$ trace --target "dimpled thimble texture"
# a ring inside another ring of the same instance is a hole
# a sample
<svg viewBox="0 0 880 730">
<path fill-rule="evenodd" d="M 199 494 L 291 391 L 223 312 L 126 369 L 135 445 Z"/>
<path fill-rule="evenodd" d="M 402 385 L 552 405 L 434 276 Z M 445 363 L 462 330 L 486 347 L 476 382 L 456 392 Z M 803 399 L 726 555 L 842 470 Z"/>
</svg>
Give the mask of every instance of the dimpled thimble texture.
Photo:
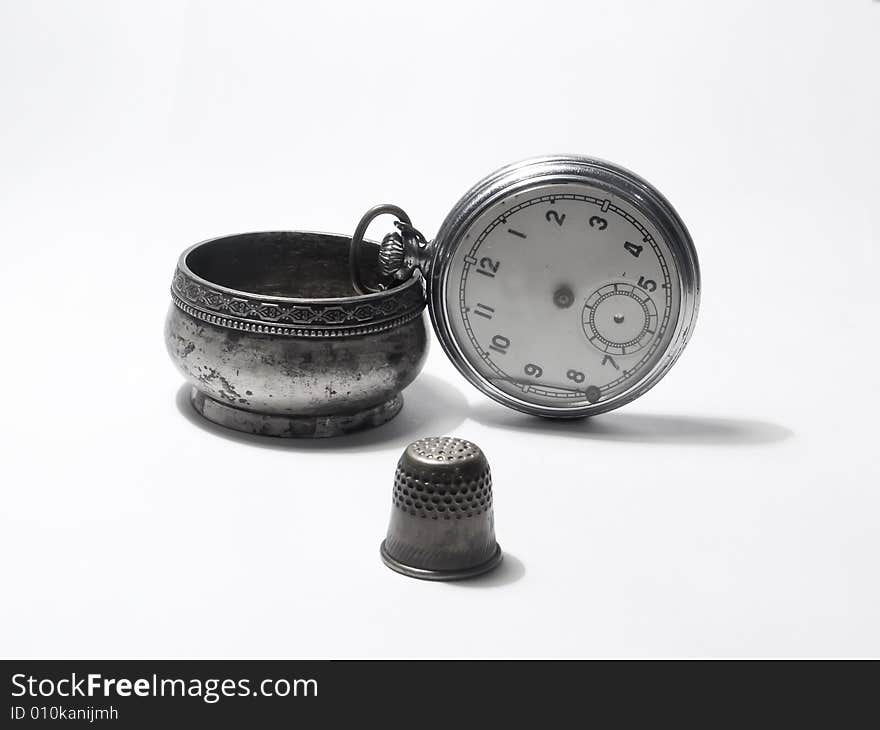
<svg viewBox="0 0 880 730">
<path fill-rule="evenodd" d="M 392 500 L 392 514 L 386 539 L 382 544 L 382 557 L 387 566 L 408 576 L 435 580 L 449 580 L 470 577 L 490 570 L 499 564 L 502 554 L 495 538 L 491 473 L 485 456 L 479 447 L 466 440 L 449 437 L 429 437 L 413 442 L 406 448 L 397 465 Z"/>
</svg>

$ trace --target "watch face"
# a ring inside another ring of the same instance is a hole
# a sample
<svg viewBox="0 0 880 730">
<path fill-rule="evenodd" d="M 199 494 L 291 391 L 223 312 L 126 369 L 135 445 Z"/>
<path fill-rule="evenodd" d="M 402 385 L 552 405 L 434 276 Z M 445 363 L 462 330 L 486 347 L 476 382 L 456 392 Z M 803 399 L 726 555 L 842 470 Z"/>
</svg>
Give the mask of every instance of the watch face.
<svg viewBox="0 0 880 730">
<path fill-rule="evenodd" d="M 696 261 L 686 231 L 659 219 L 658 211 L 627 181 L 586 169 L 575 175 L 568 173 L 528 176 L 529 166 L 492 188 L 490 201 L 442 229 L 432 275 L 435 320 L 441 340 L 459 369 L 483 391 L 506 405 L 541 415 L 578 416 L 604 411 L 631 400 L 657 381 L 683 346 L 689 327 L 682 329 L 683 308 L 689 321 L 695 311 Z M 459 206 L 479 207 L 466 197 Z M 478 188 L 468 195 L 480 198 Z"/>
</svg>

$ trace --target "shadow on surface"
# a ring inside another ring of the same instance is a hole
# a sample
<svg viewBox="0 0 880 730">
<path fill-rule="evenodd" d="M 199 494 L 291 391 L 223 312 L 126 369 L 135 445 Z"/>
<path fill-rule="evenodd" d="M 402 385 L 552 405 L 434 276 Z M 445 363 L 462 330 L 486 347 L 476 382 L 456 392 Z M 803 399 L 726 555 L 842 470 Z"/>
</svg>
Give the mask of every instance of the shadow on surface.
<svg viewBox="0 0 880 730">
<path fill-rule="evenodd" d="M 430 375 L 423 374 L 403 392 L 404 404 L 400 413 L 391 421 L 380 426 L 344 436 L 314 439 L 304 438 L 278 438 L 245 433 L 225 428 L 208 421 L 195 411 L 190 401 L 191 385 L 185 384 L 176 392 L 176 405 L 180 414 L 192 424 L 203 430 L 226 440 L 264 448 L 287 450 L 317 450 L 358 451 L 385 448 L 396 445 L 403 449 L 409 442 L 427 435 L 444 435 L 453 431 L 466 417 L 468 410 L 467 401 L 457 389 L 440 379 Z"/>
<path fill-rule="evenodd" d="M 266 448 L 286 450 L 366 450 L 399 446 L 402 450 L 411 440 L 430 435 L 450 434 L 467 416 L 483 425 L 514 431 L 541 433 L 577 439 L 629 443 L 725 446 L 743 446 L 778 443 L 795 435 L 787 427 L 771 422 L 753 419 L 640 413 L 618 411 L 578 420 L 554 420 L 530 416 L 487 402 L 471 409 L 460 391 L 445 381 L 423 373 L 404 393 L 404 406 L 399 415 L 391 421 L 378 427 L 344 436 L 320 439 L 287 439 L 248 434 L 221 427 L 205 419 L 194 410 L 190 402 L 190 385 L 183 384 L 176 394 L 177 409 L 189 422 L 203 430 L 230 441 Z"/>
<path fill-rule="evenodd" d="M 794 434 L 790 429 L 774 423 L 751 419 L 614 412 L 577 420 L 550 420 L 511 412 L 493 404 L 487 404 L 472 410 L 470 417 L 484 425 L 505 429 L 558 435 L 563 437 L 620 442 L 658 444 L 741 446 L 776 443 L 791 438 Z"/>
<path fill-rule="evenodd" d="M 447 585 L 463 588 L 489 588 L 513 584 L 525 576 L 526 568 L 522 561 L 510 553 L 504 552 L 503 560 L 499 566 L 491 572 L 469 579 L 457 581 L 450 581 Z"/>
</svg>

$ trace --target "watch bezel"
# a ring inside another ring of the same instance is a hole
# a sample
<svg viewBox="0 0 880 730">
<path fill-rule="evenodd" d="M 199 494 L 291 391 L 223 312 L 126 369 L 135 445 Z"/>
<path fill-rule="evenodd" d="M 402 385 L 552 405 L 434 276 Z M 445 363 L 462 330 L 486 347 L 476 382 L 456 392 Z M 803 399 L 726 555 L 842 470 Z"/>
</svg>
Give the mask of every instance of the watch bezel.
<svg viewBox="0 0 880 730">
<path fill-rule="evenodd" d="M 646 180 L 619 165 L 594 158 L 570 155 L 559 155 L 527 159 L 501 168 L 482 179 L 462 196 L 447 216 L 432 243 L 426 279 L 430 317 L 441 346 L 454 365 L 471 384 L 493 400 L 516 410 L 536 416 L 559 418 L 576 418 L 600 414 L 619 407 L 643 395 L 666 374 L 678 358 L 690 338 L 699 308 L 700 274 L 696 251 L 686 227 L 668 200 Z M 588 405 L 564 406 L 539 405 L 513 396 L 494 385 L 478 372 L 464 353 L 452 329 L 445 292 L 452 260 L 465 234 L 473 222 L 489 208 L 505 198 L 538 186 L 579 182 L 605 189 L 639 209 L 663 236 L 674 260 L 680 295 L 678 315 L 672 334 L 664 353 L 633 387 L 607 400 Z"/>
</svg>

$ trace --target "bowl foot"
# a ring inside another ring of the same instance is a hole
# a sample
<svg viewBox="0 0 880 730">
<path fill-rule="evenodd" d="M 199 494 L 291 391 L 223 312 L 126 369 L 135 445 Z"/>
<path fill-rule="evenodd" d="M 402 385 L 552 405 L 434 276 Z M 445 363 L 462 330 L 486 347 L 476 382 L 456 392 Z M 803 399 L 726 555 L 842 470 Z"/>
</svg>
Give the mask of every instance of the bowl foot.
<svg viewBox="0 0 880 730">
<path fill-rule="evenodd" d="M 193 388 L 191 394 L 191 402 L 196 411 L 209 421 L 224 427 L 247 433 L 284 438 L 321 438 L 337 436 L 381 425 L 395 417 L 401 410 L 404 398 L 399 394 L 384 403 L 350 414 L 315 416 L 291 416 L 258 413 L 237 408 L 216 400 Z"/>
</svg>

